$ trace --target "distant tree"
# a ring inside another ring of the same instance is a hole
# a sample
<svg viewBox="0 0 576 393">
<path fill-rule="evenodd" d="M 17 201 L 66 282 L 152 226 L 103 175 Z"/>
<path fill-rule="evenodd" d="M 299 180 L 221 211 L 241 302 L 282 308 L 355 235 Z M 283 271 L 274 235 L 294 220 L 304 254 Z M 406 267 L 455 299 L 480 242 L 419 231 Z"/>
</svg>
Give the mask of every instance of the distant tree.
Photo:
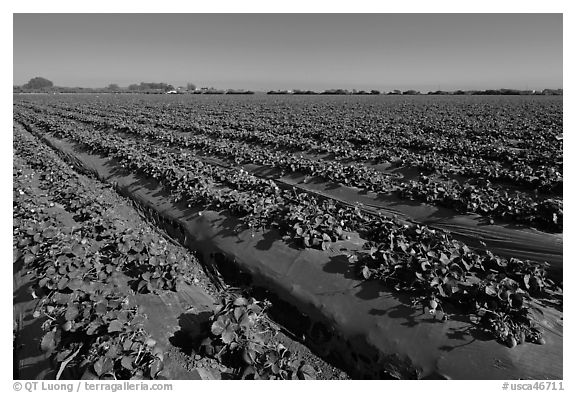
<svg viewBox="0 0 576 393">
<path fill-rule="evenodd" d="M 53 87 L 53 82 L 41 77 L 35 77 L 29 80 L 29 82 L 22 86 L 26 89 L 41 89 Z"/>
<path fill-rule="evenodd" d="M 320 94 L 327 95 L 344 95 L 351 94 L 348 90 L 344 89 L 329 89 L 324 91 Z"/>
<path fill-rule="evenodd" d="M 146 91 L 146 92 L 163 91 L 168 91 L 176 89 L 172 85 L 161 82 L 162 83 L 152 82 L 141 82 L 140 85 L 136 85 L 136 86 L 135 90 Z"/>
<path fill-rule="evenodd" d="M 112 91 L 116 91 L 120 90 L 120 87 L 116 84 L 110 84 L 107 88 L 107 89 Z"/>
<path fill-rule="evenodd" d="M 419 95 L 420 93 L 419 91 L 413 90 L 408 90 L 401 93 L 404 95 Z"/>
<path fill-rule="evenodd" d="M 540 93 L 543 95 L 563 95 L 563 89 L 545 89 Z"/>
<path fill-rule="evenodd" d="M 381 94 L 382 93 L 378 90 L 373 89 L 373 90 L 370 91 L 370 94 L 377 95 Z"/>
<path fill-rule="evenodd" d="M 196 85 L 192 83 L 187 83 L 187 85 L 186 89 L 189 91 L 194 91 L 196 89 Z"/>
</svg>

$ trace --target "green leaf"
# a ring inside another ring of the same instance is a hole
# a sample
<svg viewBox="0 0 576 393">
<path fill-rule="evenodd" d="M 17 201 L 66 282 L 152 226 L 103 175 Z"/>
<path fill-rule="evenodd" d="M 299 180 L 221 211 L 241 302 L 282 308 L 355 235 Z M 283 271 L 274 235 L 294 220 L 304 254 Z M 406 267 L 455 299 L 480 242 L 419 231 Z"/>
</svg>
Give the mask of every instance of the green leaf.
<svg viewBox="0 0 576 393">
<path fill-rule="evenodd" d="M 82 288 L 84 284 L 83 280 L 76 278 L 75 278 L 68 283 L 68 288 L 72 289 L 73 290 L 77 290 Z"/>
<path fill-rule="evenodd" d="M 251 314 L 244 312 L 238 325 L 246 331 L 250 329 L 254 324 L 254 317 L 250 315 Z"/>
<path fill-rule="evenodd" d="M 237 322 L 239 322 L 244 314 L 245 313 L 245 309 L 241 307 L 238 307 L 234 309 L 234 317 Z"/>
<path fill-rule="evenodd" d="M 113 363 L 112 359 L 102 356 L 95 362 L 93 366 L 97 376 L 101 376 L 109 372 L 113 369 Z"/>
<path fill-rule="evenodd" d="M 126 310 L 121 310 L 123 311 L 119 311 L 117 315 L 118 321 L 122 323 L 123 324 L 127 324 L 129 319 L 129 312 Z"/>
<path fill-rule="evenodd" d="M 226 325 L 221 318 L 217 318 L 219 319 L 217 320 L 212 324 L 211 329 L 212 334 L 217 335 L 215 336 L 220 336 L 226 328 Z"/>
<path fill-rule="evenodd" d="M 242 354 L 242 358 L 246 364 L 251 365 L 253 365 L 255 362 L 256 358 L 256 354 L 253 350 L 248 348 L 249 347 L 245 347 L 243 350 Z"/>
<path fill-rule="evenodd" d="M 70 331 L 72 327 L 72 323 L 69 319 L 62 327 L 63 330 L 66 331 Z"/>
<path fill-rule="evenodd" d="M 123 330 L 123 326 L 124 326 L 121 322 L 117 320 L 114 320 L 109 324 L 108 329 L 108 333 L 116 332 L 120 332 Z"/>
<path fill-rule="evenodd" d="M 83 248 L 80 244 L 75 245 L 72 251 L 72 254 L 78 257 L 83 256 L 84 253 Z"/>
<path fill-rule="evenodd" d="M 94 310 L 95 311 L 97 315 L 101 316 L 105 315 L 107 311 L 107 307 L 108 303 L 106 300 L 99 301 L 101 302 L 96 303 Z"/>
<path fill-rule="evenodd" d="M 121 366 L 128 370 L 133 370 L 133 366 L 132 366 L 134 359 L 134 357 L 132 356 L 124 356 L 121 361 Z"/>
<path fill-rule="evenodd" d="M 141 293 L 141 291 L 142 293 L 144 289 L 147 288 L 148 282 L 144 280 L 142 280 L 138 283 L 137 292 Z"/>
<path fill-rule="evenodd" d="M 226 330 L 222 333 L 221 338 L 222 342 L 226 344 L 233 342 L 236 337 L 236 335 L 234 331 L 235 330 L 230 327 L 232 326 L 228 326 Z"/>
<path fill-rule="evenodd" d="M 60 341 L 60 332 L 59 330 L 57 331 L 51 331 L 45 334 L 42 339 L 41 342 L 40 346 L 42 351 L 50 353 L 54 351 L 59 343 Z"/>
<path fill-rule="evenodd" d="M 57 286 L 59 290 L 63 290 L 67 285 L 69 281 L 70 280 L 66 277 L 62 277 L 59 281 L 57 285 Z"/>
<path fill-rule="evenodd" d="M 35 258 L 36 257 L 32 254 L 26 254 L 23 261 L 25 265 L 27 265 L 31 263 Z"/>
<path fill-rule="evenodd" d="M 68 307 L 66 312 L 65 315 L 65 319 L 68 321 L 72 321 L 78 316 L 79 312 L 78 308 L 75 306 L 73 305 Z"/>
<path fill-rule="evenodd" d="M 42 235 L 43 238 L 48 239 L 55 237 L 57 234 L 57 229 L 53 227 L 50 227 L 43 230 Z"/>
<path fill-rule="evenodd" d="M 65 294 L 58 292 L 53 295 L 52 300 L 57 304 L 62 305 L 66 305 L 70 301 L 71 295 L 69 294 Z"/>
<path fill-rule="evenodd" d="M 101 320 L 99 318 L 89 323 L 86 333 L 88 335 L 94 335 L 97 331 L 103 324 Z"/>
<path fill-rule="evenodd" d="M 105 355 L 107 357 L 115 360 L 116 359 L 117 359 L 122 350 L 119 344 L 112 344 L 109 348 Z"/>
<path fill-rule="evenodd" d="M 133 342 L 131 339 L 127 338 L 123 343 L 123 347 L 124 351 L 128 351 L 131 350 L 131 349 Z"/>
<path fill-rule="evenodd" d="M 496 290 L 493 285 L 489 285 L 485 287 L 485 293 L 490 296 L 497 296 L 498 294 Z"/>
<path fill-rule="evenodd" d="M 144 379 L 143 372 L 141 370 L 137 370 L 134 374 L 130 379 L 131 380 L 142 380 Z"/>
<path fill-rule="evenodd" d="M 42 278 L 39 282 L 38 285 L 40 288 L 44 287 L 48 284 L 50 280 L 46 277 Z"/>
<path fill-rule="evenodd" d="M 371 272 L 368 266 L 364 266 L 362 270 L 362 274 L 365 279 L 368 280 L 371 276 Z"/>
<path fill-rule="evenodd" d="M 297 374 L 299 379 L 304 380 L 316 380 L 316 373 L 313 367 L 307 364 L 302 364 L 298 370 Z"/>
<path fill-rule="evenodd" d="M 529 290 L 530 288 L 530 274 L 525 274 L 523 278 L 523 281 L 525 285 L 525 288 Z"/>
<path fill-rule="evenodd" d="M 234 306 L 246 306 L 248 303 L 247 299 L 243 297 L 239 297 L 235 299 L 233 303 Z"/>
</svg>

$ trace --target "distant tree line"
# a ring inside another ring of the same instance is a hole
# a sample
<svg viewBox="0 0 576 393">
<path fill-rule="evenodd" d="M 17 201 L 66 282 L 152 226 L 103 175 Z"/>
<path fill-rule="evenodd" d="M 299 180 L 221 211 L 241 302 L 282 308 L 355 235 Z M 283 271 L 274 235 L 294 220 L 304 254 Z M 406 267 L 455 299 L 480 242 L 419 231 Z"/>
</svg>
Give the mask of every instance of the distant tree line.
<svg viewBox="0 0 576 393">
<path fill-rule="evenodd" d="M 128 86 L 128 91 L 149 92 L 166 92 L 170 91 L 175 90 L 174 86 L 166 83 L 144 82 L 139 83 L 141 84 L 132 84 Z"/>
<path fill-rule="evenodd" d="M 238 90 L 230 89 L 226 91 L 226 94 L 232 94 L 247 95 L 254 94 L 254 92 L 253 91 L 245 90 Z"/>
<path fill-rule="evenodd" d="M 272 95 L 285 95 L 289 94 L 298 95 L 318 95 L 316 94 L 325 95 L 377 95 L 382 94 L 377 90 L 370 90 L 369 92 L 362 90 L 358 91 L 354 90 L 351 91 L 343 89 L 331 89 L 320 92 L 309 90 L 297 90 L 272 90 L 267 92 L 267 94 Z"/>
<path fill-rule="evenodd" d="M 35 77 L 25 84 L 21 86 L 13 86 L 13 92 L 18 93 L 40 93 L 44 92 L 61 93 L 134 93 L 161 94 L 176 90 L 173 85 L 162 82 L 142 82 L 139 84 L 132 84 L 125 88 L 120 87 L 118 84 L 113 83 L 103 88 L 66 87 L 58 86 L 54 86 L 53 82 L 41 77 Z M 188 83 L 187 88 L 179 88 L 178 91 L 196 90 L 195 84 Z"/>
<path fill-rule="evenodd" d="M 309 90 L 271 90 L 266 93 L 270 95 L 333 95 L 378 95 L 382 94 L 391 95 L 421 95 L 422 93 L 416 90 L 408 90 L 404 91 L 398 90 L 393 90 L 386 93 L 375 90 L 370 90 L 369 92 L 361 90 L 331 89 L 320 92 Z M 539 91 L 531 90 L 499 89 L 497 90 L 472 90 L 440 91 L 442 90 L 428 92 L 427 95 L 563 95 L 563 89 L 546 89 Z"/>
<path fill-rule="evenodd" d="M 131 84 L 125 89 L 114 83 L 102 88 L 63 87 L 54 86 L 53 82 L 43 77 L 34 77 L 22 86 L 13 86 L 13 93 L 44 93 L 48 92 L 61 93 L 128 93 L 163 94 L 167 93 L 176 94 L 214 94 L 247 95 L 254 94 L 253 90 L 231 89 L 225 90 L 212 87 L 203 87 L 199 89 L 192 83 L 187 83 L 186 87 L 175 88 L 173 85 L 162 82 L 141 82 L 137 84 Z M 421 95 L 421 91 L 413 90 L 393 90 L 386 93 L 373 89 L 369 91 L 364 90 L 328 89 L 321 92 L 310 90 L 293 89 L 295 90 L 271 90 L 266 93 L 270 95 L 376 95 L 384 94 L 389 95 Z M 544 89 L 540 91 L 532 90 L 500 89 L 490 89 L 486 90 L 466 90 L 446 91 L 440 90 L 427 92 L 427 95 L 563 95 L 563 89 Z"/>
<path fill-rule="evenodd" d="M 41 77 L 35 77 L 25 84 L 21 86 L 13 86 L 13 93 L 45 93 L 49 92 L 54 93 L 127 93 L 150 94 L 231 94 L 245 95 L 254 94 L 253 91 L 241 89 L 232 89 L 224 90 L 211 87 L 205 87 L 198 89 L 194 83 L 187 83 L 185 88 L 183 86 L 176 88 L 173 85 L 162 82 L 141 82 L 138 84 L 132 84 L 125 88 L 120 87 L 118 84 L 113 83 L 104 88 L 63 87 L 59 86 L 54 86 L 53 82 Z"/>
<path fill-rule="evenodd" d="M 429 92 L 428 95 L 563 95 L 563 89 L 544 89 L 540 91 L 534 90 L 501 89 L 489 89 L 487 90 L 467 90 L 445 91 L 438 90 L 438 91 Z"/>
</svg>

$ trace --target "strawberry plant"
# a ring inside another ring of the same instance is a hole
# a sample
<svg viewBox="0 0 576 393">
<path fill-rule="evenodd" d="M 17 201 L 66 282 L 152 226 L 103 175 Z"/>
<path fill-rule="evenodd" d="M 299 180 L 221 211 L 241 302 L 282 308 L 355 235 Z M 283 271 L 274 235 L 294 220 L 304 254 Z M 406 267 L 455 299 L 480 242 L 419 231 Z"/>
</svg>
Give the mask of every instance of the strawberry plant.
<svg viewBox="0 0 576 393">
<path fill-rule="evenodd" d="M 207 355 L 215 357 L 237 371 L 237 377 L 244 379 L 315 379 L 315 372 L 310 366 L 292 356 L 286 348 L 275 340 L 277 332 L 275 325 L 269 322 L 265 313 L 270 304 L 258 301 L 252 298 L 226 293 L 218 310 L 210 319 L 210 335 L 201 344 L 201 351 Z"/>
</svg>

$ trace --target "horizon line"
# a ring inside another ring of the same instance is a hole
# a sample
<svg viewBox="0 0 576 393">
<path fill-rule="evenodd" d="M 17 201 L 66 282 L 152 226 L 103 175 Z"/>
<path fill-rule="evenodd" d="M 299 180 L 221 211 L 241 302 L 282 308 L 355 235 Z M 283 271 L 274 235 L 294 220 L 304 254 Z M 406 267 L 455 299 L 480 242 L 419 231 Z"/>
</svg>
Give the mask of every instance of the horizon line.
<svg viewBox="0 0 576 393">
<path fill-rule="evenodd" d="M 382 92 L 387 91 L 391 92 L 396 91 L 407 91 L 428 92 L 443 91 L 447 92 L 464 91 L 482 91 L 501 90 L 524 91 L 563 90 L 563 86 L 559 87 L 532 88 L 528 87 L 523 88 L 503 87 L 473 88 L 460 88 L 442 89 L 443 88 L 434 89 L 402 88 L 396 88 L 380 89 L 376 87 L 355 88 L 353 87 L 335 87 L 324 89 L 301 88 L 301 87 L 287 89 L 277 88 L 258 89 L 246 88 L 232 88 L 209 86 L 198 87 L 200 84 L 188 82 L 196 86 L 196 90 L 205 89 L 209 89 L 227 91 L 237 91 L 269 92 L 274 91 L 278 92 L 295 91 L 305 91 L 320 92 L 333 90 L 356 91 L 365 91 L 376 90 Z M 51 88 L 82 89 L 107 89 L 111 85 L 117 85 L 119 89 L 127 89 L 132 85 L 137 85 L 141 83 L 151 83 L 164 84 L 171 86 L 175 89 L 186 88 L 185 84 L 181 84 L 164 82 L 150 82 L 141 81 L 131 83 L 127 85 L 120 85 L 116 83 L 109 83 L 108 86 L 81 86 L 83 85 L 70 86 L 58 85 L 54 84 Z M 22 87 L 28 82 L 21 84 L 13 84 L 13 88 Z"/>
</svg>

